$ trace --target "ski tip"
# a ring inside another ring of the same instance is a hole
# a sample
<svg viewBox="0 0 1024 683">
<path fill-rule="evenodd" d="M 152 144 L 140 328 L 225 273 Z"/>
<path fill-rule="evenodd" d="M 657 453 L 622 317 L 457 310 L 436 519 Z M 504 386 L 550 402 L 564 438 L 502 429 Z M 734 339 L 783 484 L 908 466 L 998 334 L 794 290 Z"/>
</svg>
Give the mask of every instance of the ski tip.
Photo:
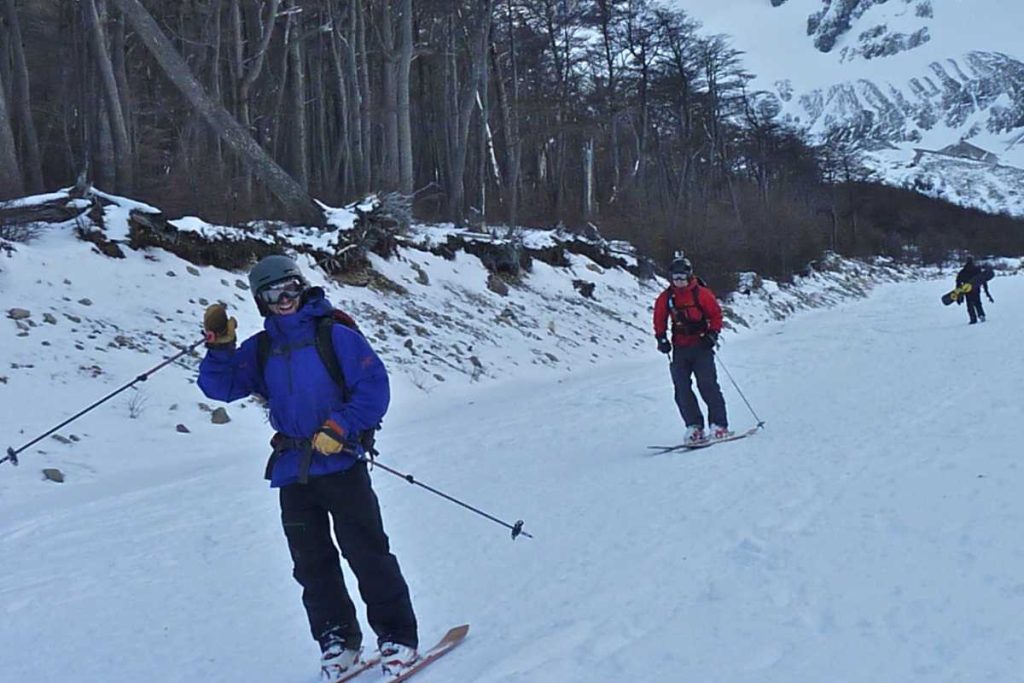
<svg viewBox="0 0 1024 683">
<path fill-rule="evenodd" d="M 449 629 L 449 630 L 445 637 L 447 639 L 449 636 L 460 639 L 465 637 L 468 633 L 470 629 L 470 624 L 463 624 Z"/>
</svg>

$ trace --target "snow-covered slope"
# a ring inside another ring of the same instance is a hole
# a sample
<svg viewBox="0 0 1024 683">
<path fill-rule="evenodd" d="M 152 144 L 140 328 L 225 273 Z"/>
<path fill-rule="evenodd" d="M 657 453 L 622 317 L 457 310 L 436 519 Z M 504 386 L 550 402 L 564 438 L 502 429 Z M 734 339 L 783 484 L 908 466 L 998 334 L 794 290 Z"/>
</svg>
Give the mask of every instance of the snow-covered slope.
<svg viewBox="0 0 1024 683">
<path fill-rule="evenodd" d="M 681 430 L 664 359 L 654 351 L 645 328 L 651 290 L 582 261 L 569 269 L 538 268 L 536 283 L 508 295 L 528 310 L 512 312 L 538 323 L 521 329 L 496 320 L 507 300 L 483 286 L 484 272 L 469 256 L 433 261 L 404 249 L 400 261 L 374 264 L 411 288 L 409 296 L 331 285 L 331 297 L 353 307 L 375 334 L 393 321 L 410 327 L 406 305 L 460 321 L 419 336 L 391 332 L 378 343 L 395 375 L 394 401 L 379 440 L 385 463 L 507 520 L 522 518 L 535 538 L 510 541 L 507 531 L 379 470 L 373 474 L 389 535 L 410 583 L 425 642 L 457 622 L 473 624 L 467 643 L 416 679 L 423 682 L 546 683 L 661 680 L 778 683 L 798 681 L 1015 681 L 1024 676 L 1020 615 L 1024 608 L 1020 447 L 1024 431 L 1019 398 L 1024 368 L 1017 344 L 1024 327 L 1012 304 L 1024 297 L 1024 278 L 997 277 L 987 324 L 969 327 L 962 309 L 938 305 L 950 278 L 882 285 L 864 300 L 727 335 L 720 356 L 768 428 L 751 438 L 698 453 L 651 457 L 644 445 L 676 440 Z M 192 359 L 154 374 L 139 390 L 113 400 L 22 455 L 21 467 L 0 469 L 0 681 L 314 683 L 317 661 L 279 525 L 276 498 L 261 479 L 269 428 L 257 406 L 230 404 L 230 424 L 212 424 L 194 381 Z M 0 433 L 15 446 L 140 373 L 196 332 L 202 297 L 230 300 L 246 333 L 258 322 L 236 273 L 195 267 L 160 250 L 128 251 L 122 261 L 101 256 L 65 231 L 53 230 L 0 261 L 1 308 L 30 308 L 30 318 L 1 321 Z M 855 297 L 858 285 L 819 274 L 801 283 L 802 293 L 764 283 L 731 304 L 750 323 L 808 302 Z M 592 276 L 609 314 L 559 295 L 573 276 Z M 471 342 L 486 369 L 480 377 L 446 366 Z M 725 375 L 721 378 L 735 428 L 754 419 Z M 42 481 L 39 469 L 49 465 L 65 471 L 65 484 Z M 441 343 L 442 359 L 407 350 L 406 337 L 418 349 Z M 415 261 L 432 284 L 413 287 Z"/>
<path fill-rule="evenodd" d="M 786 116 L 818 136 L 836 128 L 853 131 L 873 151 L 868 160 L 882 179 L 966 205 L 1024 215 L 1024 197 L 998 191 L 1005 181 L 1017 186 L 1024 182 L 1024 52 L 1020 40 L 1020 28 L 1024 23 L 1024 4 L 993 0 L 887 0 L 713 0 L 675 2 L 704 23 L 706 30 L 734 35 L 735 46 L 747 52 L 746 65 L 759 76 L 755 85 L 778 96 Z M 997 166 L 979 163 L 966 168 L 959 160 L 935 156 L 927 165 L 914 165 L 915 149 L 939 150 L 965 139 L 997 156 Z"/>
</svg>

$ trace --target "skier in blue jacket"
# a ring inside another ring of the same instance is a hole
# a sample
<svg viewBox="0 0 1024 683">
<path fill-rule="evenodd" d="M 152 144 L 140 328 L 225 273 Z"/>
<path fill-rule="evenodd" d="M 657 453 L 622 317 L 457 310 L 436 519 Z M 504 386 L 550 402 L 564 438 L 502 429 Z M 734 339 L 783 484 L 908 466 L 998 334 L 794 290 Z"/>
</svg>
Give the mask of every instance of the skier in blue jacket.
<svg viewBox="0 0 1024 683">
<path fill-rule="evenodd" d="M 320 644 L 323 680 L 337 681 L 360 664 L 362 636 L 353 603 L 344 585 L 338 547 L 355 574 L 371 628 L 375 631 L 384 673 L 398 674 L 417 660 L 418 634 L 408 588 L 383 528 L 379 507 L 365 463 L 361 435 L 378 426 L 390 403 L 389 377 L 382 362 L 359 332 L 340 324 L 331 325 L 331 340 L 346 386 L 338 386 L 315 347 L 318 322 L 334 312 L 321 288 L 310 287 L 293 260 L 281 254 L 262 258 L 249 275 L 251 289 L 264 320 L 269 350 L 261 361 L 259 335 L 253 335 L 236 347 L 236 319 L 228 318 L 224 304 L 211 305 L 203 316 L 208 351 L 200 366 L 198 384 L 208 398 L 229 402 L 255 394 L 267 399 L 271 426 L 276 430 L 266 476 L 279 492 L 282 521 L 313 637 Z M 338 548 L 331 538 L 332 525 Z"/>
</svg>

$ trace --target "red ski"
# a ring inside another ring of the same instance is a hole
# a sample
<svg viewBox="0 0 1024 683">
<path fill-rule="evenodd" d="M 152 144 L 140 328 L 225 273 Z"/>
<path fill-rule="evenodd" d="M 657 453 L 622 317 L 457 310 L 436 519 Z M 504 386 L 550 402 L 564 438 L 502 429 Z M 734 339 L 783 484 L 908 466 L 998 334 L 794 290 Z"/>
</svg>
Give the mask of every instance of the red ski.
<svg viewBox="0 0 1024 683">
<path fill-rule="evenodd" d="M 405 681 L 437 659 L 451 651 L 464 640 L 469 630 L 469 625 L 462 625 L 450 629 L 441 639 L 438 643 L 422 654 L 420 658 L 402 673 L 396 676 L 385 676 L 385 680 L 391 683 L 397 683 L 401 681 Z"/>
</svg>

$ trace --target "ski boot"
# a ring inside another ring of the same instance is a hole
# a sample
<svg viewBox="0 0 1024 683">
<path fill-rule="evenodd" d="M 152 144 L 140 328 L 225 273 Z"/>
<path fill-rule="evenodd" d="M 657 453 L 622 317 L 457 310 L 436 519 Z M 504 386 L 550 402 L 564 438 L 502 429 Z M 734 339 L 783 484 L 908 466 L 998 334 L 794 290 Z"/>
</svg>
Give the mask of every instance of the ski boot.
<svg viewBox="0 0 1024 683">
<path fill-rule="evenodd" d="M 725 438 L 732 435 L 732 433 L 727 426 L 712 424 L 709 427 L 710 434 L 712 439 L 718 439 Z"/>
<path fill-rule="evenodd" d="M 322 653 L 321 664 L 321 680 L 325 683 L 334 683 L 345 678 L 351 671 L 358 667 L 362 652 L 361 648 L 355 649 L 345 648 L 341 641 L 330 644 Z"/>
<path fill-rule="evenodd" d="M 688 426 L 687 429 L 685 439 L 685 443 L 690 444 L 702 443 L 706 438 L 704 430 L 702 426 Z"/>
<path fill-rule="evenodd" d="M 382 671 L 385 676 L 395 677 L 400 675 L 415 663 L 419 657 L 417 649 L 397 643 L 385 641 L 380 644 L 379 648 Z"/>
</svg>

